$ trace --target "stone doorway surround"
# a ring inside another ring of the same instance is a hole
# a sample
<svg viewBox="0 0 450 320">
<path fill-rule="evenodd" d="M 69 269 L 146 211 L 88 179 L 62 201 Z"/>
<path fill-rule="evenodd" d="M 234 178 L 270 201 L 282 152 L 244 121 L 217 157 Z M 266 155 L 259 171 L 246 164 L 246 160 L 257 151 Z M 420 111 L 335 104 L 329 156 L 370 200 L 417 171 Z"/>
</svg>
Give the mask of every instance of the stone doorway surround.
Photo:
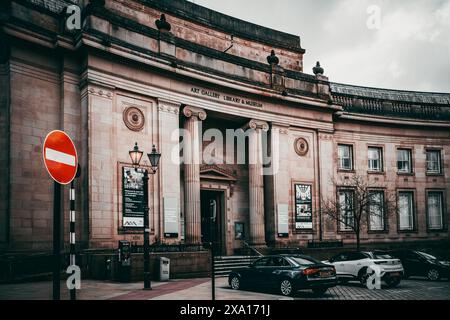
<svg viewBox="0 0 450 320">
<path fill-rule="evenodd" d="M 232 255 L 234 249 L 233 245 L 234 233 L 233 227 L 234 223 L 232 213 L 231 201 L 230 200 L 233 195 L 233 190 L 237 179 L 233 173 L 216 165 L 209 165 L 205 164 L 200 166 L 200 190 L 211 191 L 224 192 L 222 224 L 223 228 L 221 234 L 222 238 L 221 241 L 223 245 L 223 253 L 226 255 Z"/>
</svg>

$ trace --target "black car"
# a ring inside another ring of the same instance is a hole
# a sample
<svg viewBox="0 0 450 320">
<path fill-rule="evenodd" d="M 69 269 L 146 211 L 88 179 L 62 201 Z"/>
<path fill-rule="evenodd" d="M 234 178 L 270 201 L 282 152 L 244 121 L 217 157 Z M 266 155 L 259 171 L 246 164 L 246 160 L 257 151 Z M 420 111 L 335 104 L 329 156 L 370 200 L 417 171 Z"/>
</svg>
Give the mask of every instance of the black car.
<svg viewBox="0 0 450 320">
<path fill-rule="evenodd" d="M 442 278 L 450 278 L 450 262 L 436 257 L 427 253 L 422 252 L 413 250 L 404 250 L 397 250 L 388 252 L 397 258 L 401 260 L 402 263 L 405 270 L 405 278 L 412 276 L 423 276 L 427 277 L 430 281 L 437 281 Z"/>
<path fill-rule="evenodd" d="M 333 266 L 327 265 L 308 256 L 298 255 L 279 255 L 277 256 L 268 256 L 260 258 L 248 267 L 236 270 L 229 274 L 229 284 L 232 289 L 237 290 L 244 288 L 256 288 L 275 289 L 284 296 L 288 296 L 293 294 L 299 290 L 310 289 L 316 294 L 323 295 L 330 287 L 334 287 L 337 283 L 336 272 Z"/>
</svg>

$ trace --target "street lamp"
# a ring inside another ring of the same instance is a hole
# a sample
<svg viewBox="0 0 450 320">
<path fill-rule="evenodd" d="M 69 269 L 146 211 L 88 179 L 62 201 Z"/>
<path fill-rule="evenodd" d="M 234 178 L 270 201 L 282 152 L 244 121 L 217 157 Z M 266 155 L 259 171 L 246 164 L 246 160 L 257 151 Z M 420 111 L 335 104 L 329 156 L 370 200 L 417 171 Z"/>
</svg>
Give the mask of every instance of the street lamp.
<svg viewBox="0 0 450 320">
<path fill-rule="evenodd" d="M 132 161 L 133 167 L 137 168 L 139 165 L 143 155 L 143 152 L 139 150 L 139 148 L 137 142 L 136 142 L 134 147 L 133 150 L 129 151 L 129 154 Z"/>
<path fill-rule="evenodd" d="M 152 167 L 153 173 L 156 173 L 159 163 L 161 157 L 161 153 L 158 153 L 156 149 L 155 145 L 153 145 L 152 151 L 153 152 L 148 154 L 148 157 L 150 161 Z"/>
<path fill-rule="evenodd" d="M 149 178 L 147 170 L 144 170 L 143 184 L 145 204 L 144 207 L 144 290 L 151 290 L 150 270 L 150 259 L 149 236 L 150 232 L 149 223 L 149 217 L 148 194 L 148 184 Z M 152 170 L 151 174 L 155 174 L 157 170 L 161 156 L 161 154 L 156 151 L 155 145 L 153 145 L 152 152 L 147 155 L 149 159 L 151 164 Z M 133 150 L 129 151 L 129 154 L 132 161 L 133 167 L 138 168 L 144 152 L 140 150 L 136 142 Z"/>
</svg>

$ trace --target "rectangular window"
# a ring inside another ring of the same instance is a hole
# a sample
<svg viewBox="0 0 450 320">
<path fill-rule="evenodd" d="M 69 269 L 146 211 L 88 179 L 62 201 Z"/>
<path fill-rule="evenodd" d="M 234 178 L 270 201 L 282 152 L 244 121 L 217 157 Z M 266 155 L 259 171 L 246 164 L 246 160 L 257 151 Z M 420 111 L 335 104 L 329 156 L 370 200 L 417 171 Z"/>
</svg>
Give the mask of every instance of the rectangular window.
<svg viewBox="0 0 450 320">
<path fill-rule="evenodd" d="M 339 145 L 338 148 L 338 157 L 339 169 L 342 170 L 349 170 L 347 171 L 353 170 L 353 147 L 350 145 Z"/>
<path fill-rule="evenodd" d="M 443 229 L 443 192 L 429 192 L 427 197 L 428 217 L 428 228 L 431 230 L 439 230 Z"/>
<path fill-rule="evenodd" d="M 427 173 L 432 174 L 441 174 L 441 152 L 438 150 L 427 150 L 426 155 Z"/>
<path fill-rule="evenodd" d="M 370 192 L 369 197 L 369 205 L 370 227 L 370 231 L 385 231 L 385 219 L 384 212 L 385 214 L 384 201 L 384 192 L 380 191 Z"/>
<path fill-rule="evenodd" d="M 352 227 L 354 226 L 354 192 L 350 190 L 339 191 L 340 214 L 341 215 L 340 220 L 340 231 L 353 231 Z"/>
<path fill-rule="evenodd" d="M 399 227 L 401 231 L 410 231 L 414 229 L 414 215 L 413 196 L 413 192 L 400 192 L 398 200 L 399 214 Z"/>
<path fill-rule="evenodd" d="M 397 152 L 397 160 L 398 172 L 401 173 L 412 173 L 412 163 L 411 150 L 409 149 L 398 149 Z"/>
<path fill-rule="evenodd" d="M 368 167 L 369 171 L 379 172 L 383 171 L 382 154 L 382 148 L 373 147 L 369 147 L 368 150 Z"/>
</svg>

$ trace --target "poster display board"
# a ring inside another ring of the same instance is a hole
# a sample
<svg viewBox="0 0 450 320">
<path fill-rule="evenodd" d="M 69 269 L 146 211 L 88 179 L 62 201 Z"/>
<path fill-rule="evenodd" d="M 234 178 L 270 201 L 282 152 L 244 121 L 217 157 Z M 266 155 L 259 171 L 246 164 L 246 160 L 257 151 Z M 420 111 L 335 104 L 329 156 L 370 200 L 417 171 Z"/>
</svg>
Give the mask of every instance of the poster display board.
<svg viewBox="0 0 450 320">
<path fill-rule="evenodd" d="M 164 238 L 178 238 L 179 232 L 179 209 L 178 202 L 179 202 L 177 198 L 165 197 L 164 200 Z"/>
<path fill-rule="evenodd" d="M 295 229 L 298 231 L 313 230 L 312 213 L 312 186 L 304 184 L 295 184 Z"/>
<path fill-rule="evenodd" d="M 144 228 L 144 212 L 145 202 L 144 195 L 143 180 L 145 169 L 137 169 L 129 167 L 123 167 L 122 172 L 122 202 L 123 206 L 122 215 L 122 226 L 125 228 Z"/>
<path fill-rule="evenodd" d="M 277 209 L 278 217 L 278 221 L 277 219 L 278 227 L 278 237 L 282 238 L 286 238 L 289 237 L 289 218 L 288 205 L 286 204 L 278 204 L 278 211 Z"/>
</svg>

